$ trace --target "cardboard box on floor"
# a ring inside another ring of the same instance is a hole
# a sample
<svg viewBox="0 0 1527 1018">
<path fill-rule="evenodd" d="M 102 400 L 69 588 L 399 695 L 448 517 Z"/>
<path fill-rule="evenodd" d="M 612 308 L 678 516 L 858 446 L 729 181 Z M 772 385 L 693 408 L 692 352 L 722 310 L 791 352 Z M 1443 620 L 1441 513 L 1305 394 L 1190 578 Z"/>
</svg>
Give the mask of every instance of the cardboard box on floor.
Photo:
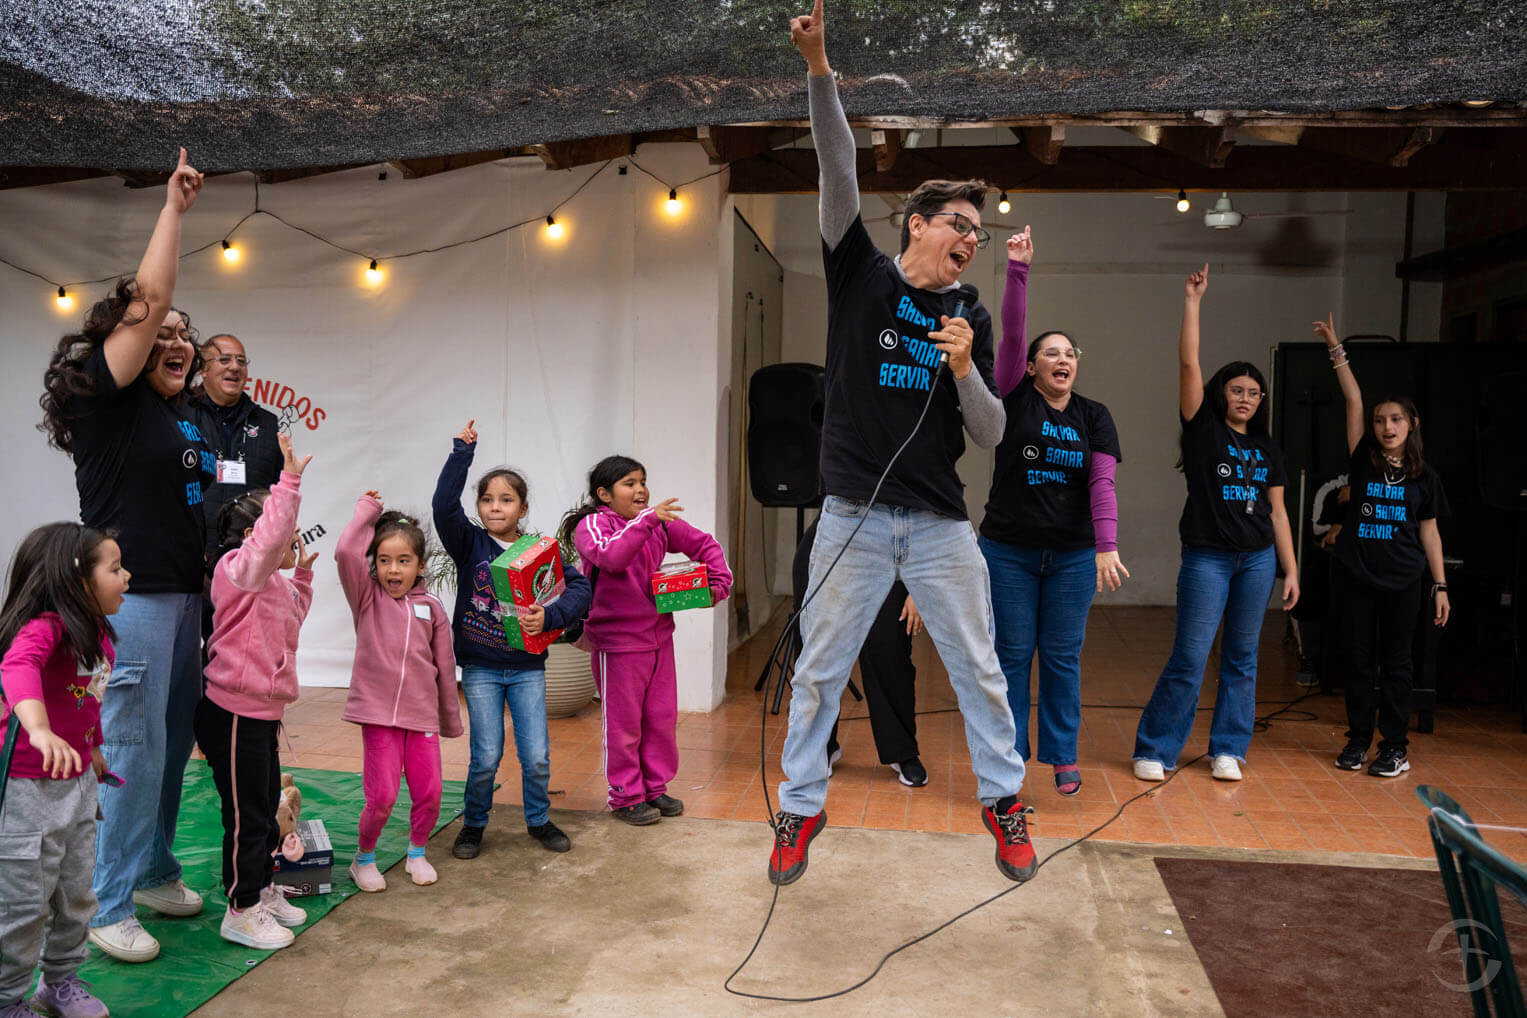
<svg viewBox="0 0 1527 1018">
<path fill-rule="evenodd" d="M 275 885 L 287 887 L 289 896 L 298 897 L 330 893 L 332 889 L 334 852 L 322 819 L 298 820 L 295 829 L 304 846 L 304 854 L 301 860 L 294 863 L 278 853 L 275 858 L 273 880 Z"/>
</svg>

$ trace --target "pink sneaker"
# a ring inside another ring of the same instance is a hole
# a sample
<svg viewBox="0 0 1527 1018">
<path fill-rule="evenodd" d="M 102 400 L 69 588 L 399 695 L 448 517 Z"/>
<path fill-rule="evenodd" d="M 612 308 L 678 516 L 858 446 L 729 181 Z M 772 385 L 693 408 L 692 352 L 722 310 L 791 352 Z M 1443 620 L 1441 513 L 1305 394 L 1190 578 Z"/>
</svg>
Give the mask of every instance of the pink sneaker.
<svg viewBox="0 0 1527 1018">
<path fill-rule="evenodd" d="M 386 890 L 387 885 L 384 877 L 374 862 L 363 864 L 353 860 L 349 868 L 349 875 L 362 892 L 380 892 Z"/>
<path fill-rule="evenodd" d="M 406 858 L 405 867 L 413 883 L 417 885 L 426 886 L 435 883 L 438 878 L 437 872 L 424 856 Z"/>
</svg>

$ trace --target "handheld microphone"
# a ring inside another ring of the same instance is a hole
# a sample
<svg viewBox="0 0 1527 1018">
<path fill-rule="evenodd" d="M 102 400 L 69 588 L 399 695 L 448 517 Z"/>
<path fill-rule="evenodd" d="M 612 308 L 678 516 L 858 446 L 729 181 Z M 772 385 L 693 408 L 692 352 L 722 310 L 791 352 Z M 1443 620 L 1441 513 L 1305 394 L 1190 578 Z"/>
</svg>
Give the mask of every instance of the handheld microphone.
<svg viewBox="0 0 1527 1018">
<path fill-rule="evenodd" d="M 975 306 L 979 300 L 979 292 L 975 286 L 965 283 L 954 290 L 955 304 L 951 318 L 965 318 L 967 311 Z M 940 353 L 940 365 L 947 364 L 948 358 L 947 353 Z"/>
</svg>

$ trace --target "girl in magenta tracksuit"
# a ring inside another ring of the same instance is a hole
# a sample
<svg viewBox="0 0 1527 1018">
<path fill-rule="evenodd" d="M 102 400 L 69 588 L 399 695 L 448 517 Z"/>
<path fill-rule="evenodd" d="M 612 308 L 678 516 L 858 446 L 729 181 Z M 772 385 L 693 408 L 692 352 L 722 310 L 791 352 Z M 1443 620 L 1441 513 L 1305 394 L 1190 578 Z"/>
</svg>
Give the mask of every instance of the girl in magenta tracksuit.
<svg viewBox="0 0 1527 1018">
<path fill-rule="evenodd" d="M 593 674 L 603 702 L 603 738 L 610 807 L 619 819 L 640 826 L 683 813 L 683 802 L 667 794 L 667 786 L 678 768 L 676 736 L 677 694 L 672 639 L 675 624 L 670 614 L 657 613 L 650 580 L 668 552 L 677 552 L 706 565 L 714 601 L 727 597 L 733 580 L 720 547 L 713 537 L 677 518 L 682 509 L 673 498 L 649 508 L 645 469 L 639 462 L 619 454 L 600 461 L 589 474 L 589 501 L 566 517 L 560 534 L 564 542 L 571 537 L 595 591 L 584 631 L 592 651 Z"/>
<path fill-rule="evenodd" d="M 386 882 L 375 863 L 375 846 L 396 802 L 402 777 L 407 777 L 411 801 L 410 840 L 405 868 L 414 884 L 431 885 L 438 876 L 425 857 L 425 847 L 439 816 L 442 788 L 439 737 L 462 736 L 450 618 L 442 602 L 427 591 L 423 577 L 426 559 L 425 536 L 416 519 L 395 510 L 385 512 L 375 490 L 360 497 L 353 519 L 342 532 L 335 551 L 341 581 L 356 627 L 356 653 L 343 719 L 363 726 L 363 790 L 366 802 L 359 821 L 358 851 L 349 873 L 361 891 L 385 891 Z"/>
<path fill-rule="evenodd" d="M 288 947 L 295 939 L 289 928 L 305 923 L 306 911 L 289 903 L 273 883 L 273 854 L 280 839 L 276 816 L 280 793 L 278 734 L 285 707 L 300 696 L 294 661 L 299 631 L 312 603 L 312 565 L 317 553 L 307 554 L 297 531 L 300 479 L 311 456 L 295 459 L 288 435 L 278 436 L 285 463 L 275 487 L 243 494 L 223 505 L 217 516 L 217 538 L 211 585 L 213 624 L 207 643 L 206 690 L 196 712 L 195 733 L 222 800 L 222 875 L 229 903 L 219 931 L 224 939 L 260 950 Z M 279 570 L 296 568 L 289 580 Z"/>
</svg>

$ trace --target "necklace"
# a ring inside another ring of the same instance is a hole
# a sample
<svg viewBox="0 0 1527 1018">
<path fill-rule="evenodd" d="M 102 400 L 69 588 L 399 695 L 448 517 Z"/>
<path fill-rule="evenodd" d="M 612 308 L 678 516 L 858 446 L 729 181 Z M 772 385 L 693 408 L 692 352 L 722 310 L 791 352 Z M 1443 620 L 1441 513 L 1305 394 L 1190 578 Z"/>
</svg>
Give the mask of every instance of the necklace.
<svg viewBox="0 0 1527 1018">
<path fill-rule="evenodd" d="M 1403 457 L 1393 456 L 1385 453 L 1384 458 L 1388 463 L 1390 465 L 1398 468 L 1403 466 L 1404 462 Z"/>
</svg>

